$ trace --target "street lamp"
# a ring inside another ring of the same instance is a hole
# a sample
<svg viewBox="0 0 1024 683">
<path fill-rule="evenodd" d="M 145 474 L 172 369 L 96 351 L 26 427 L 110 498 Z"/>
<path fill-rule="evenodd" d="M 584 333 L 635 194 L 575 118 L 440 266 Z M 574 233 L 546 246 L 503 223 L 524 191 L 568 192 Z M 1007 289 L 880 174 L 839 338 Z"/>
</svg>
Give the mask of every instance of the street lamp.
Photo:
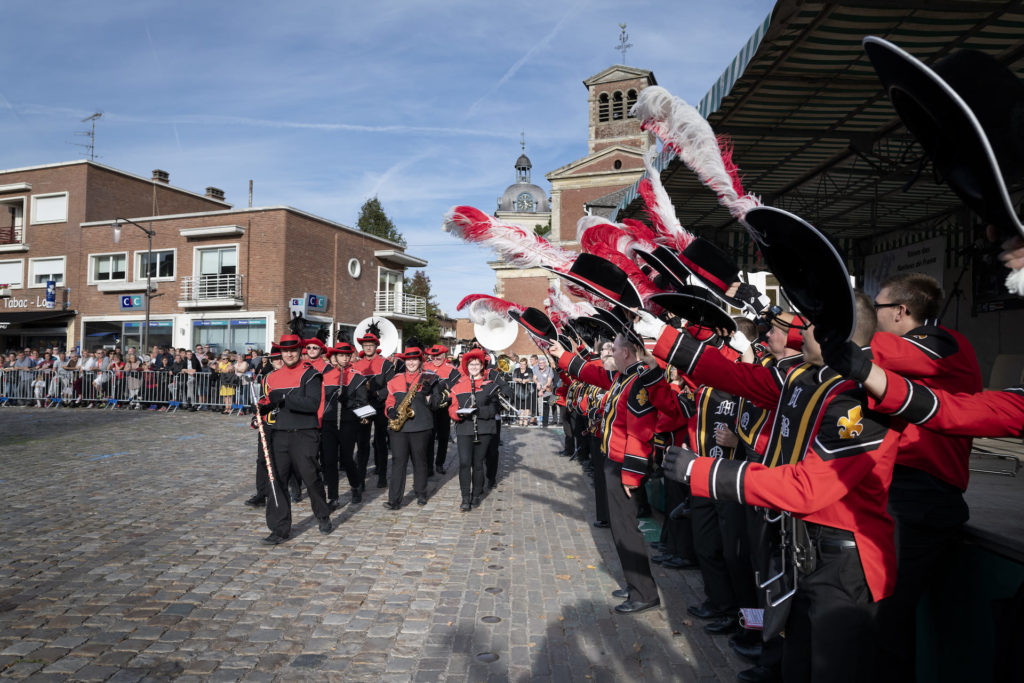
<svg viewBox="0 0 1024 683">
<path fill-rule="evenodd" d="M 137 223 L 128 219 L 120 218 L 115 218 L 113 225 L 113 241 L 115 244 L 119 243 L 121 236 L 121 223 L 124 222 L 133 225 L 143 231 L 147 236 L 148 245 L 147 254 L 146 280 L 147 282 L 145 302 L 145 325 L 142 337 L 140 353 L 140 357 L 149 351 L 148 337 L 150 322 L 151 274 L 153 266 L 152 257 L 152 238 L 155 234 L 155 230 L 150 228 L 146 228 Z"/>
</svg>

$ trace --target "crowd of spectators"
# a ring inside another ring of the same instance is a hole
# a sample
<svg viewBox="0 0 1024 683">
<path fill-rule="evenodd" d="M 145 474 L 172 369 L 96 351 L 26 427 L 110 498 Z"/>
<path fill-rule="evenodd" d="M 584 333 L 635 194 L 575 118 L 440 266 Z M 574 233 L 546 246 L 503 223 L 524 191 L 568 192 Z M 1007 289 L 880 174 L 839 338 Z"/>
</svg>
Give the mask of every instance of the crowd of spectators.
<svg viewBox="0 0 1024 683">
<path fill-rule="evenodd" d="M 198 343 L 193 349 L 153 346 L 147 354 L 131 346 L 121 350 L 98 347 L 91 351 L 69 352 L 56 347 L 7 351 L 0 364 L 0 400 L 9 405 L 36 406 L 101 407 L 164 410 L 174 401 L 191 410 L 219 410 L 228 414 L 249 403 L 248 386 L 256 376 L 270 370 L 262 350 L 239 352 L 228 350 L 217 351 Z"/>
</svg>

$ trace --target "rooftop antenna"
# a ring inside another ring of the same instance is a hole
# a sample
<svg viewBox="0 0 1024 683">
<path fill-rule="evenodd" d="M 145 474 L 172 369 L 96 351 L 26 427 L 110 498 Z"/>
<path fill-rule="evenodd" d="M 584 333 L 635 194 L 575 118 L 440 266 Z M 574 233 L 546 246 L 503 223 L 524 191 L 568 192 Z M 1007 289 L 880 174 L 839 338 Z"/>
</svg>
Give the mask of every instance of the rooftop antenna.
<svg viewBox="0 0 1024 683">
<path fill-rule="evenodd" d="M 90 130 L 86 131 L 76 131 L 75 135 L 89 137 L 89 143 L 72 143 L 78 146 L 85 148 L 88 152 L 90 161 L 94 161 L 96 156 L 95 153 L 95 130 L 96 120 L 102 117 L 102 112 L 97 112 L 92 115 L 81 120 L 82 123 L 90 122 L 91 126 Z"/>
<path fill-rule="evenodd" d="M 629 48 L 634 46 L 628 42 L 629 37 L 626 31 L 627 23 L 621 23 L 617 25 L 620 27 L 619 45 L 614 48 L 622 53 L 622 62 L 625 66 L 626 60 L 626 54 Z"/>
</svg>

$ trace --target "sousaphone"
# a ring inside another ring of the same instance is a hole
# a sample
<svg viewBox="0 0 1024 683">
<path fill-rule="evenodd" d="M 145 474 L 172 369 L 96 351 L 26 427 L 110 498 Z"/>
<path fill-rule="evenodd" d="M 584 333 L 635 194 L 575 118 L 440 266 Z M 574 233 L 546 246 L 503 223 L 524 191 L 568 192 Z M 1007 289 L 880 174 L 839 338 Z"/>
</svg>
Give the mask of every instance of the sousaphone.
<svg viewBox="0 0 1024 683">
<path fill-rule="evenodd" d="M 395 325 L 385 318 L 381 317 L 371 317 L 363 320 L 357 325 L 353 336 L 356 340 L 363 336 L 369 331 L 376 333 L 380 340 L 380 345 L 379 350 L 381 355 L 385 357 L 390 356 L 398 350 L 399 346 L 399 333 Z M 370 326 L 375 326 L 377 330 L 372 330 Z"/>
<path fill-rule="evenodd" d="M 518 336 L 519 327 L 515 322 L 499 316 L 490 316 L 485 324 L 474 323 L 474 329 L 475 337 L 484 348 L 490 351 L 499 352 L 511 346 Z"/>
</svg>

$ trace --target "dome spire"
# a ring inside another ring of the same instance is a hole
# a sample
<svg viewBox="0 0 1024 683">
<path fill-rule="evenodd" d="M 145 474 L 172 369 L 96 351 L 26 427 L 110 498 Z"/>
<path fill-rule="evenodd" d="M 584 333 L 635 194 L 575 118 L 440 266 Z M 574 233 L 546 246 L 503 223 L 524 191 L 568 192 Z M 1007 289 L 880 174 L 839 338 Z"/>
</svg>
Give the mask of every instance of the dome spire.
<svg viewBox="0 0 1024 683">
<path fill-rule="evenodd" d="M 525 154 L 525 131 L 521 131 L 521 146 L 522 154 L 517 160 L 515 165 L 516 173 L 516 182 L 530 184 L 531 182 L 530 175 L 530 171 L 532 164 L 529 159 Z"/>
</svg>

